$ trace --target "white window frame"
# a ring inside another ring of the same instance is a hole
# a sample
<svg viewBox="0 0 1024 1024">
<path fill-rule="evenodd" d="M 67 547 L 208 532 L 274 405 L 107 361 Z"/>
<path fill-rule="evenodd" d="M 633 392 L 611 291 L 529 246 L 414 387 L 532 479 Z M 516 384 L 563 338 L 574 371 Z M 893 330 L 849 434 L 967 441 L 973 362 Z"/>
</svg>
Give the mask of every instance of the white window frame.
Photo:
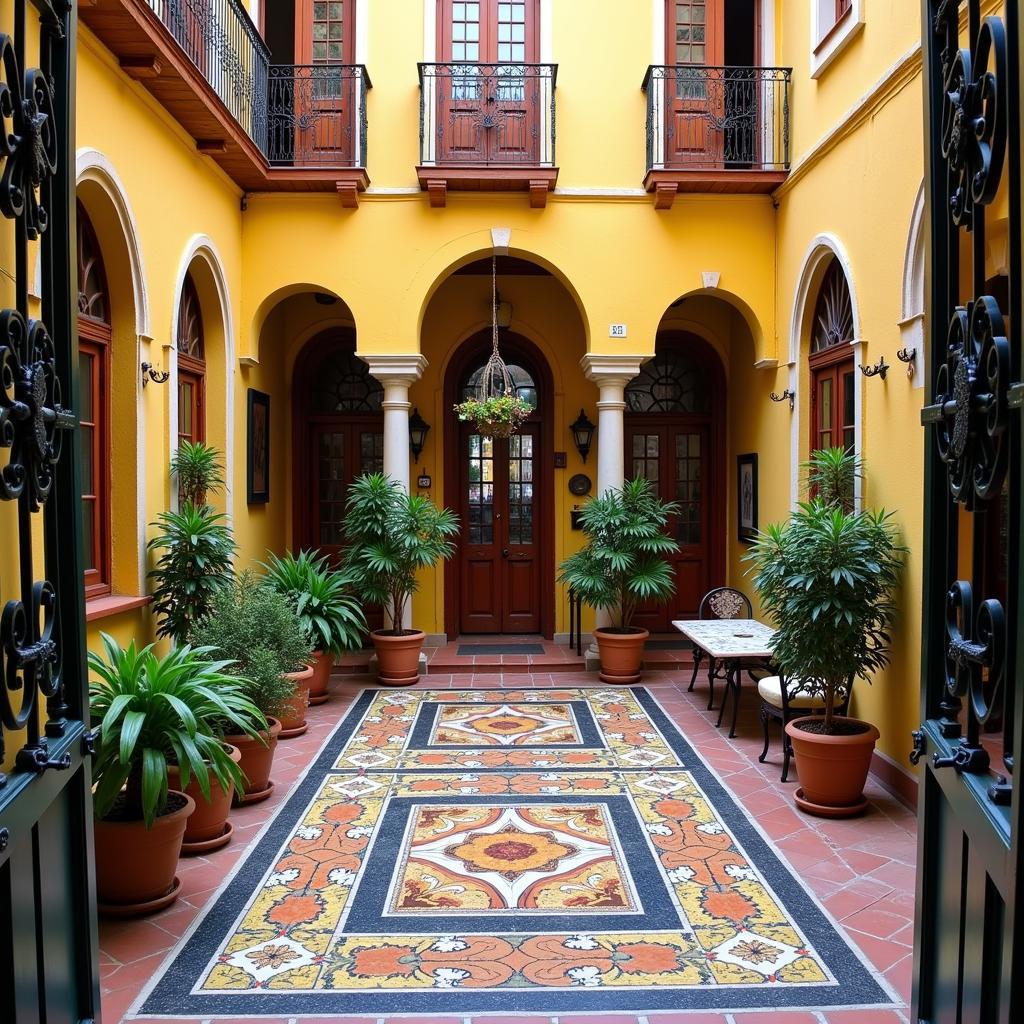
<svg viewBox="0 0 1024 1024">
<path fill-rule="evenodd" d="M 810 62 L 811 77 L 816 80 L 864 28 L 864 0 L 852 0 L 850 8 L 838 25 L 834 20 L 835 0 L 810 0 L 811 43 Z"/>
</svg>

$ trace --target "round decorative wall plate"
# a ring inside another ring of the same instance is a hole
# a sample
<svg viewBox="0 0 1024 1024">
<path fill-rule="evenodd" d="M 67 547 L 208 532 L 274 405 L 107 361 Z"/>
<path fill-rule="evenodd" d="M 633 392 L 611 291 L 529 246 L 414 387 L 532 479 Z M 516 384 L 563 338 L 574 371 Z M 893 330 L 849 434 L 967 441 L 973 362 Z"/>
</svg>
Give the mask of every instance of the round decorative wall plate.
<svg viewBox="0 0 1024 1024">
<path fill-rule="evenodd" d="M 573 495 L 582 496 L 589 494 L 591 490 L 592 484 L 591 480 L 586 474 L 576 474 L 569 479 L 568 486 L 570 491 Z"/>
</svg>

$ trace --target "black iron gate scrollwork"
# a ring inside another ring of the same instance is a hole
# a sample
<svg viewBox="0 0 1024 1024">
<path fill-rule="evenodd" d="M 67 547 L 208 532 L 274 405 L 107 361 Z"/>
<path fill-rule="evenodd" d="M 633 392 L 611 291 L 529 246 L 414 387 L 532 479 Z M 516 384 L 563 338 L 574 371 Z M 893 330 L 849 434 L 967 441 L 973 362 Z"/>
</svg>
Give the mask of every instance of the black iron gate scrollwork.
<svg viewBox="0 0 1024 1024">
<path fill-rule="evenodd" d="M 73 143 L 75 12 L 68 0 L 14 0 L 12 32 L 0 31 L 0 261 L 13 285 L 5 285 L 6 308 L 0 309 L 0 594 L 4 599 L 0 616 L 0 946 L 4 951 L 0 1020 L 89 1022 L 99 1017 L 86 678 L 77 423 L 72 407 L 77 387 L 77 344 L 71 274 L 74 230 L 74 147 Z M 29 287 L 37 257 L 40 281 L 38 307 Z"/>
<path fill-rule="evenodd" d="M 1014 979 L 1013 964 L 1023 954 L 1016 885 L 1021 872 L 1022 802 L 1014 771 L 1019 762 L 1023 703 L 1018 694 L 1022 677 L 1021 482 L 1024 477 L 1021 438 L 1021 203 L 1020 28 L 1016 1 L 1005 4 L 1005 17 L 982 17 L 980 0 L 923 0 L 926 188 L 928 203 L 928 322 L 932 395 L 921 416 L 928 435 L 925 450 L 925 521 L 922 662 L 922 723 L 910 759 L 922 765 L 919 793 L 919 858 L 913 1018 L 925 1024 L 949 1021 L 1009 1022 L 1024 1016 L 1024 987 Z M 988 233 L 1005 208 L 1006 262 L 996 270 L 989 264 Z M 996 284 L 1000 272 L 1008 276 L 1005 288 Z"/>
</svg>

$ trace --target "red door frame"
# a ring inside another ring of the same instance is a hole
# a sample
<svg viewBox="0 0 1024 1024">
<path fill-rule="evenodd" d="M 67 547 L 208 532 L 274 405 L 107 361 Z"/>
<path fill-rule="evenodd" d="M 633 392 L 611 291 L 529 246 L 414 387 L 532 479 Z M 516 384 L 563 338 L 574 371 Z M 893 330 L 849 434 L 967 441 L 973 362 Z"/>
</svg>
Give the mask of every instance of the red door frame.
<svg viewBox="0 0 1024 1024">
<path fill-rule="evenodd" d="M 538 516 L 535 524 L 539 541 L 540 603 L 541 635 L 551 640 L 554 632 L 554 483 L 553 380 L 547 359 L 533 342 L 521 335 L 505 331 L 501 343 L 502 358 L 519 362 L 531 372 L 538 389 L 539 449 L 535 465 L 538 473 L 536 479 Z M 491 343 L 490 328 L 464 340 L 445 369 L 443 409 L 450 410 L 459 400 L 459 386 L 472 364 L 488 353 Z M 457 512 L 462 506 L 460 425 L 455 415 L 445 415 L 444 420 L 444 504 Z M 461 529 L 455 555 L 444 564 L 444 623 L 449 639 L 454 639 L 459 633 L 463 534 Z"/>
</svg>

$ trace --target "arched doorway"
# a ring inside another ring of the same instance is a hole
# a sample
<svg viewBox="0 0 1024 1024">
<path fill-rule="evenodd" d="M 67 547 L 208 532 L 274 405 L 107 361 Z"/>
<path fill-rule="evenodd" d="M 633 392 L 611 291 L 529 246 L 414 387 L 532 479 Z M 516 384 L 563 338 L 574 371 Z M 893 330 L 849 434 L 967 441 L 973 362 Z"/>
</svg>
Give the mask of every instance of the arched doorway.
<svg viewBox="0 0 1024 1024">
<path fill-rule="evenodd" d="M 453 415 L 445 420 L 445 503 L 459 514 L 461 527 L 456 556 L 446 566 L 446 628 L 449 634 L 552 634 L 554 584 L 552 502 L 552 386 L 550 370 L 542 354 L 526 339 L 510 332 L 502 336 L 501 350 L 519 394 L 534 403 L 534 412 L 516 435 L 507 439 L 482 438 L 471 423 L 459 423 Z M 447 369 L 444 401 L 447 409 L 473 393 L 490 353 L 491 339 L 489 329 L 468 340 Z"/>
<path fill-rule="evenodd" d="M 383 387 L 369 372 L 366 364 L 355 355 L 355 330 L 335 326 L 314 336 L 304 347 L 296 362 L 293 387 L 294 493 L 295 506 L 294 537 L 297 547 L 316 549 L 334 558 L 342 547 L 346 494 L 353 479 L 362 474 L 383 471 Z"/>
<path fill-rule="evenodd" d="M 677 502 L 680 511 L 672 519 L 670 529 L 681 550 L 673 558 L 676 591 L 668 603 L 640 608 L 633 622 L 654 632 L 670 632 L 672 620 L 696 617 L 702 595 L 725 582 L 725 388 L 721 364 L 715 351 L 700 337 L 684 331 L 663 331 L 658 334 L 655 355 L 626 388 L 625 466 L 627 478 L 646 477 L 663 500 Z"/>
</svg>

